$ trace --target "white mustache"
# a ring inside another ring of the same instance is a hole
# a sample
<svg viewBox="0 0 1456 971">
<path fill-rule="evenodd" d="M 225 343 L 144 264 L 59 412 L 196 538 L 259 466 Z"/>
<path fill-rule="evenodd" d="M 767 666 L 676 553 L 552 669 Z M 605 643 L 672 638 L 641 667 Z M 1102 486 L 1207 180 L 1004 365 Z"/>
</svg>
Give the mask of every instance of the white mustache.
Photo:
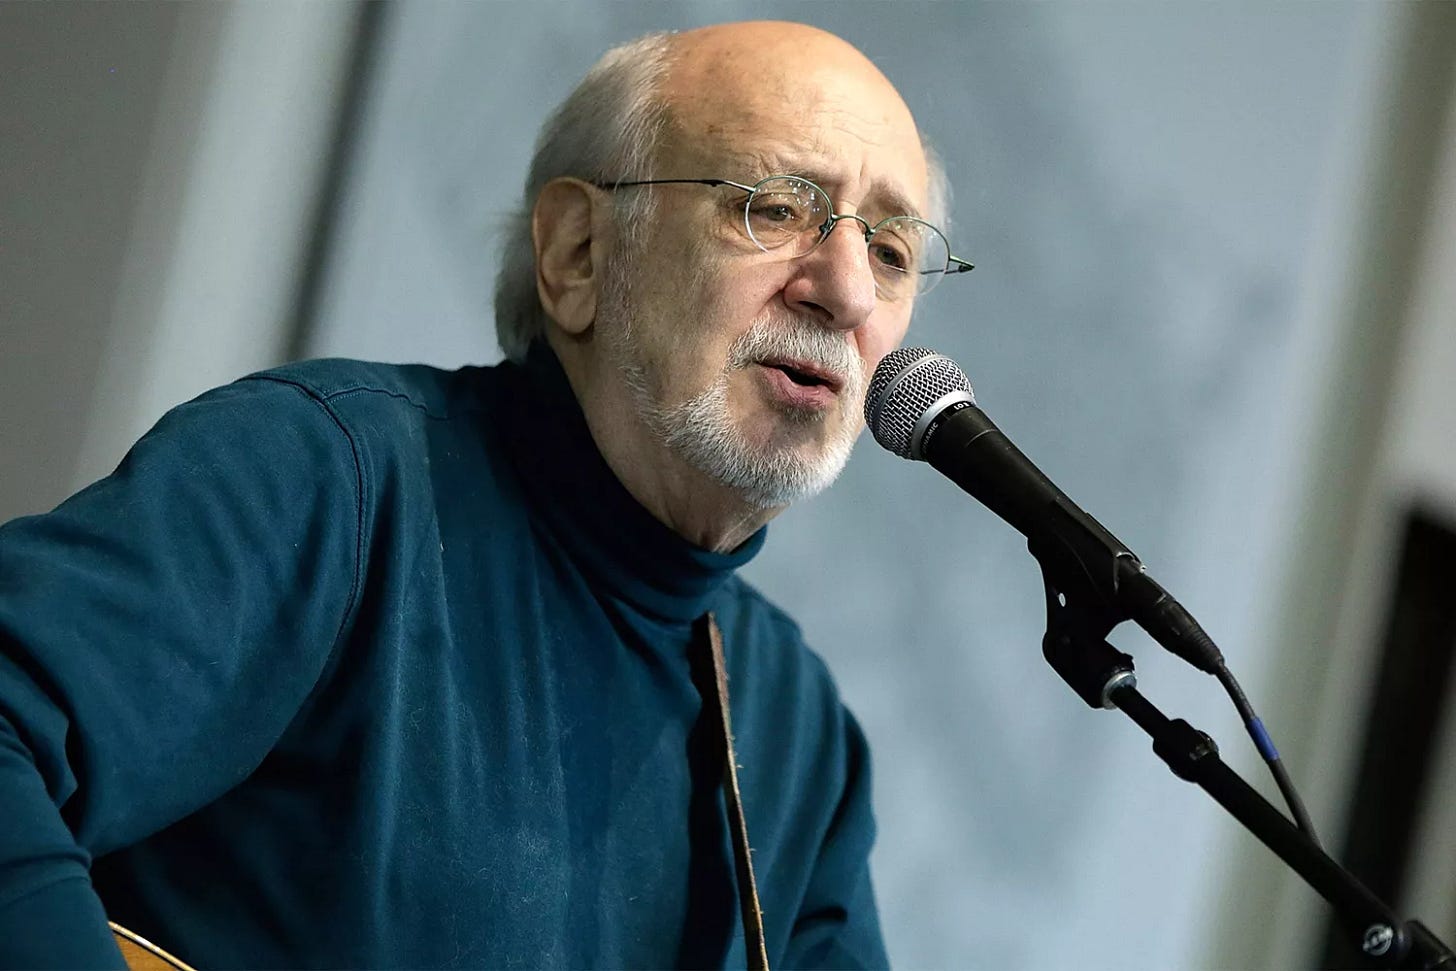
<svg viewBox="0 0 1456 971">
<path fill-rule="evenodd" d="M 765 359 L 782 358 L 810 363 L 837 378 L 844 389 L 860 395 L 864 381 L 864 370 L 859 356 L 843 337 L 816 324 L 792 319 L 786 321 L 765 321 L 758 323 L 735 340 L 730 351 L 730 367 L 741 368 Z"/>
</svg>

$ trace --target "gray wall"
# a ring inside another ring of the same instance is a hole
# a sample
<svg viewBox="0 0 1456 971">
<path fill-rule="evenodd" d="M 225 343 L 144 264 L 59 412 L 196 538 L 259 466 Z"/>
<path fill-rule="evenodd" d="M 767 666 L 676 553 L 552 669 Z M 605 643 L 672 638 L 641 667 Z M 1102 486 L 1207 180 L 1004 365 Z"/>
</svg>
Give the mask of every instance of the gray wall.
<svg viewBox="0 0 1456 971">
<path fill-rule="evenodd" d="M 102 368 L 102 351 L 115 292 L 120 285 L 128 237 L 160 99 L 177 13 L 177 7 L 59 7 L 40 15 L 33 5 L 0 4 L 0 39 L 5 80 L 0 102 L 0 343 L 0 391 L 5 404 L 0 422 L 0 519 L 39 510 L 69 492 L 90 415 L 91 392 Z"/>
<path fill-rule="evenodd" d="M 346 4 L 38 4 L 0 3 L 0 395 L 0 520 L 49 508 L 75 488 L 110 471 L 132 442 L 170 406 L 245 372 L 279 363 L 289 344 L 290 320 L 335 116 L 356 11 Z"/>
</svg>

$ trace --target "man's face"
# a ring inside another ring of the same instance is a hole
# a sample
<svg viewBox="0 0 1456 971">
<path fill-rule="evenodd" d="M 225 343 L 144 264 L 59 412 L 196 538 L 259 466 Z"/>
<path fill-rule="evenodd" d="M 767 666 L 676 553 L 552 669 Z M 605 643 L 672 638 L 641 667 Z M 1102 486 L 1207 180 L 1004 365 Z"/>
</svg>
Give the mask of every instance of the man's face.
<svg viewBox="0 0 1456 971">
<path fill-rule="evenodd" d="M 876 294 L 862 227 L 844 219 L 815 251 L 795 258 L 759 250 L 743 229 L 744 192 L 731 188 L 684 185 L 618 190 L 656 193 L 654 217 L 640 245 L 614 251 L 597 316 L 598 335 L 632 387 L 639 413 L 662 441 L 691 464 L 762 507 L 779 506 L 821 490 L 842 470 L 860 427 L 864 387 L 877 361 L 903 338 L 911 313 L 910 301 L 885 301 Z M 919 136 L 899 96 L 858 54 L 827 35 L 796 36 L 791 24 L 744 49 L 702 51 L 682 59 L 670 82 L 675 129 L 653 175 L 658 178 L 720 178 L 751 185 L 769 175 L 792 174 L 807 177 L 827 191 L 838 213 L 859 213 L 872 224 L 888 216 L 925 211 L 927 174 Z"/>
</svg>

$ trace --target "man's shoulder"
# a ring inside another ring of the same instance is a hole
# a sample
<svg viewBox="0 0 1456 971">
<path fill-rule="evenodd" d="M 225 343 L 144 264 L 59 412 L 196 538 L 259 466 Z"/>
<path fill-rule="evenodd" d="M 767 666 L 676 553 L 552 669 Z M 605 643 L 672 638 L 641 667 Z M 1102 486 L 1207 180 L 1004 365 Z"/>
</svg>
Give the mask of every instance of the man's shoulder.
<svg viewBox="0 0 1456 971">
<path fill-rule="evenodd" d="M 832 678 L 824 661 L 806 642 L 800 625 L 789 613 L 741 576 L 735 574 L 724 586 L 723 595 L 714 611 L 730 651 L 739 653 L 745 668 L 755 670 L 755 679 L 768 674 L 780 678 L 788 677 L 819 683 L 831 693 L 835 692 Z"/>
<path fill-rule="evenodd" d="M 802 645 L 802 631 L 797 622 L 782 608 L 740 574 L 735 573 L 724 584 L 722 602 L 715 608 L 721 626 L 728 623 L 747 624 L 759 628 L 761 632 L 771 632 Z"/>
<path fill-rule="evenodd" d="M 173 449 L 183 455 L 203 449 L 239 469 L 274 465 L 285 457 L 295 470 L 307 463 L 335 466 L 341 462 L 372 477 L 407 468 L 425 476 L 442 452 L 479 465 L 497 446 L 496 423 L 487 417 L 505 397 L 502 368 L 466 367 L 451 371 L 423 365 L 395 365 L 344 359 L 315 359 L 257 372 L 206 392 L 168 411 L 132 451 L 153 453 Z"/>
<path fill-rule="evenodd" d="M 413 411 L 426 418 L 445 419 L 481 410 L 483 396 L 493 384 L 496 368 L 469 366 L 451 370 L 420 364 L 395 364 L 340 358 L 323 358 L 295 362 L 246 376 L 235 383 L 241 387 L 271 383 L 291 386 L 332 409 L 352 409 L 357 406 Z"/>
<path fill-rule="evenodd" d="M 753 766 L 774 765 L 774 780 L 750 774 L 750 789 L 781 792 L 797 800 L 807 792 L 838 793 L 843 790 L 844 776 L 860 733 L 828 665 L 806 643 L 800 627 L 788 614 L 747 582 L 735 576 L 715 614 L 722 629 L 728 680 L 733 700 L 733 729 L 744 753 L 755 753 Z"/>
</svg>

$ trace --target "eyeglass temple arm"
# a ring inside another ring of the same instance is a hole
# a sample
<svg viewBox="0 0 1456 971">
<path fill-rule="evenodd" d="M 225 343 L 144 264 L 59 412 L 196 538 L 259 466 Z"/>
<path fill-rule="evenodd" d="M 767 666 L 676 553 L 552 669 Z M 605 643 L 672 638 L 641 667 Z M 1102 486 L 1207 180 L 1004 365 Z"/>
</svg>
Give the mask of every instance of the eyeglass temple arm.
<svg viewBox="0 0 1456 971">
<path fill-rule="evenodd" d="M 949 256 L 949 262 L 950 266 L 947 272 L 954 273 L 961 273 L 968 272 L 974 269 L 974 264 L 954 256 Z"/>
</svg>

